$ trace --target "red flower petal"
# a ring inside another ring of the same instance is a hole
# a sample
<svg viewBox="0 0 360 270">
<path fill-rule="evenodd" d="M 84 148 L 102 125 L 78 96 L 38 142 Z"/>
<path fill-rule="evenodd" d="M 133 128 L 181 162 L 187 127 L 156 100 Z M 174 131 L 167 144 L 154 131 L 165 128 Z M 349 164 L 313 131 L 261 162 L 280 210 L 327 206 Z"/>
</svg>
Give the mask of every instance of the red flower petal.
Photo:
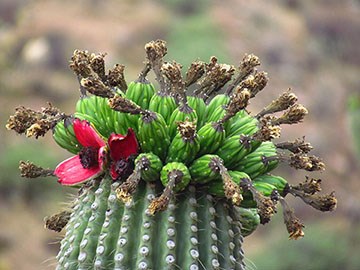
<svg viewBox="0 0 360 270">
<path fill-rule="evenodd" d="M 97 132 L 93 126 L 89 122 L 85 120 L 81 120 L 77 118 L 74 119 L 73 126 L 75 135 L 80 144 L 85 147 L 90 147 L 90 146 L 98 148 L 105 146 L 105 142 L 104 141 Z"/>
<path fill-rule="evenodd" d="M 119 134 L 114 134 L 114 133 L 110 135 L 108 142 L 109 145 L 111 158 L 115 161 L 122 159 L 127 159 L 130 155 L 135 154 L 137 153 L 138 149 L 138 143 L 134 132 L 130 127 L 126 136 Z"/>
<path fill-rule="evenodd" d="M 110 170 L 110 174 L 113 180 L 116 180 L 117 179 L 119 175 L 116 171 L 115 167 L 115 163 L 114 162 L 111 166 Z"/>
<path fill-rule="evenodd" d="M 96 167 L 88 169 L 83 168 L 82 164 L 81 164 L 79 156 L 74 156 L 67 159 L 59 164 L 54 171 L 55 175 L 59 178 L 58 182 L 63 185 L 76 185 L 91 179 L 99 175 L 102 171 L 102 164 Z"/>
</svg>

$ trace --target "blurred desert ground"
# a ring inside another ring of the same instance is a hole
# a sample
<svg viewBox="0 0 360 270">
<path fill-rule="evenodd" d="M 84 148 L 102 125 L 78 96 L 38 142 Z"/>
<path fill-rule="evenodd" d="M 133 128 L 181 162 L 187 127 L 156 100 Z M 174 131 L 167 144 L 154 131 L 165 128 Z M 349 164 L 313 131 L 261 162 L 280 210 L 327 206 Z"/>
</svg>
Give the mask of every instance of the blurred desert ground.
<svg viewBox="0 0 360 270">
<path fill-rule="evenodd" d="M 283 128 L 283 139 L 294 139 L 304 135 L 315 147 L 314 154 L 320 155 L 327 164 L 326 172 L 311 175 L 323 179 L 324 192 L 336 191 L 339 203 L 336 211 L 324 214 L 309 208 L 299 200 L 290 200 L 298 215 L 306 223 L 305 238 L 297 241 L 287 240 L 287 232 L 282 222 L 281 209 L 270 225 L 262 226 L 252 235 L 245 239 L 245 252 L 249 269 L 360 269 L 360 259 L 358 255 L 360 248 L 360 168 L 355 145 L 360 135 L 351 135 L 351 128 L 355 123 L 348 107 L 349 96 L 360 93 L 360 2 L 355 0 L 333 0 L 305 1 L 295 0 L 263 1 L 206 1 L 176 0 L 90 1 L 68 0 L 58 1 L 0 0 L 0 148 L 0 269 L 53 269 L 61 235 L 43 229 L 43 218 L 60 210 L 64 202 L 69 200 L 73 191 L 58 185 L 55 179 L 22 180 L 17 169 L 19 160 L 31 160 L 40 165 L 54 168 L 58 162 L 70 156 L 52 141 L 50 134 L 38 140 L 27 139 L 5 129 L 6 120 L 19 104 L 38 109 L 48 101 L 70 114 L 79 95 L 77 81 L 68 67 L 68 61 L 75 48 L 97 52 L 107 52 L 107 67 L 117 63 L 126 64 L 127 81 L 135 79 L 142 66 L 144 55 L 143 47 L 146 42 L 160 37 L 168 42 L 168 60 L 175 59 L 186 67 L 195 59 L 207 61 L 212 54 L 218 56 L 219 61 L 237 65 L 245 53 L 255 53 L 262 61 L 261 68 L 269 73 L 270 81 L 265 90 L 251 103 L 250 110 L 256 112 L 290 86 L 310 112 L 304 124 Z M 282 166 L 276 170 L 294 184 L 302 180 L 307 173 Z"/>
</svg>

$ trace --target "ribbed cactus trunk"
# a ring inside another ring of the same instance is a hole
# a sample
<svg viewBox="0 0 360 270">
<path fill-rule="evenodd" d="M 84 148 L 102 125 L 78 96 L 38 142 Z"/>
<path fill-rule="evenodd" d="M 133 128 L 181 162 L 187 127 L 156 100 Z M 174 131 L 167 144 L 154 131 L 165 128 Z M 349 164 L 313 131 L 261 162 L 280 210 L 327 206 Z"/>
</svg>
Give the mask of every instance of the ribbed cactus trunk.
<svg viewBox="0 0 360 270">
<path fill-rule="evenodd" d="M 216 199 L 212 196 L 190 186 L 183 192 L 176 197 L 176 203 L 170 202 L 168 209 L 151 216 L 147 208 L 157 192 L 153 184 L 141 183 L 133 199 L 132 203 L 124 204 L 117 199 L 115 191 L 116 186 L 110 178 L 106 177 L 102 181 L 94 182 L 93 186 L 83 191 L 74 204 L 74 211 L 66 228 L 66 234 L 61 243 L 61 249 L 57 257 L 59 263 L 57 269 L 244 269 L 240 215 L 236 213 L 238 209 L 224 200 Z"/>
</svg>

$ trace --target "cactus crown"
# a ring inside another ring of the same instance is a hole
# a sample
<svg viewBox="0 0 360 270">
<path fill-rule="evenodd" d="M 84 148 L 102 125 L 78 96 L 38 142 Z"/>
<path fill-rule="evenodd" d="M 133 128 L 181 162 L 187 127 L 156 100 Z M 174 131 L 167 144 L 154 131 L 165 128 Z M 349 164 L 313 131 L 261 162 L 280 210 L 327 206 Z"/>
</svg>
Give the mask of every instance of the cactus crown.
<svg viewBox="0 0 360 270">
<path fill-rule="evenodd" d="M 117 64 L 106 73 L 104 55 L 75 50 L 69 65 L 80 82 L 80 97 L 73 115 L 66 115 L 51 105 L 37 112 L 20 106 L 7 122 L 7 128 L 36 139 L 52 129 L 56 144 L 76 155 L 57 165 L 56 170 L 44 169 L 30 162 L 20 162 L 21 175 L 25 177 L 56 176 L 61 184 L 79 187 L 79 195 L 70 208 L 46 219 L 46 227 L 58 231 L 67 225 L 67 231 L 58 256 L 59 268 L 70 269 L 74 268 L 85 269 L 94 264 L 105 270 L 109 265 L 118 269 L 147 268 L 162 269 L 167 265 L 180 265 L 184 269 L 221 268 L 242 268 L 241 235 L 249 235 L 259 223 L 266 224 L 275 212 L 277 203 L 283 207 L 284 220 L 290 238 L 297 239 L 303 236 L 303 225 L 284 199 L 289 194 L 301 198 L 304 202 L 321 211 L 332 211 L 336 205 L 335 193 L 319 195 L 321 180 L 307 177 L 304 182 L 296 185 L 289 184 L 284 178 L 271 174 L 280 162 L 285 162 L 296 169 L 311 171 L 324 170 L 325 166 L 319 157 L 308 154 L 313 147 L 302 138 L 285 142 L 272 142 L 280 137 L 281 125 L 301 123 L 308 112 L 304 106 L 297 103 L 297 96 L 288 89 L 254 116 L 247 111 L 248 103 L 266 87 L 268 78 L 266 73 L 257 69 L 260 64 L 258 56 L 246 54 L 237 67 L 220 63 L 212 56 L 209 63 L 194 61 L 183 77 L 181 64 L 163 61 L 167 51 L 165 41 L 157 40 L 145 44 L 146 60 L 138 79 L 128 84 L 124 77 L 124 66 Z M 155 74 L 159 90 L 145 78 L 151 69 Z M 153 239 L 157 233 L 167 250 L 158 249 Z M 228 243 L 231 249 L 222 247 L 220 252 L 207 250 L 220 248 L 215 243 Z M 229 235 L 217 232 L 217 228 L 230 231 Z M 127 244 L 129 237 L 133 237 L 133 243 Z M 211 232 L 210 237 L 199 229 Z M 156 224 L 155 228 L 150 229 L 150 224 Z M 181 234 L 188 237 L 182 241 Z"/>
</svg>

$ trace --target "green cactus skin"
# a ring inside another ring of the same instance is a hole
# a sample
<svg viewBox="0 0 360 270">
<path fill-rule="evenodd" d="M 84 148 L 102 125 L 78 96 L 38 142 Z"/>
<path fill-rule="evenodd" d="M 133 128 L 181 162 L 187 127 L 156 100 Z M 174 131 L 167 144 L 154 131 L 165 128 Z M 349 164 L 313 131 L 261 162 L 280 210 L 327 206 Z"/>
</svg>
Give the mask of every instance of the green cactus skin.
<svg viewBox="0 0 360 270">
<path fill-rule="evenodd" d="M 133 198 L 133 202 L 124 204 L 116 198 L 115 189 L 119 184 L 113 182 L 107 175 L 100 183 L 94 179 L 92 187 L 85 189 L 75 202 L 71 218 L 66 228 L 67 232 L 61 243 L 61 249 L 57 257 L 59 263 L 56 269 L 204 269 L 244 269 L 241 230 L 253 230 L 249 228 L 243 229 L 240 225 L 244 222 L 239 219 L 243 216 L 238 213 L 238 209 L 225 200 L 217 199 L 200 189 L 196 190 L 194 186 L 189 186 L 185 191 L 178 194 L 170 203 L 167 210 L 151 215 L 147 209 L 150 203 L 161 188 L 148 183 L 142 182 Z"/>
<path fill-rule="evenodd" d="M 98 185 L 94 185 L 91 190 L 82 194 L 75 202 L 74 211 L 71 216 L 70 220 L 66 228 L 66 233 L 64 238 L 61 243 L 61 248 L 59 253 L 57 257 L 58 261 L 58 269 L 75 269 L 74 266 L 78 264 L 77 259 L 79 252 L 79 246 L 83 236 L 88 224 L 89 219 L 91 215 L 91 206 L 95 198 L 95 192 Z"/>
<path fill-rule="evenodd" d="M 197 128 L 199 129 L 203 126 L 205 118 L 206 112 L 206 105 L 203 99 L 198 97 L 190 96 L 188 96 L 187 99 L 188 103 L 191 108 L 195 109 L 198 120 L 197 124 Z"/>
</svg>

